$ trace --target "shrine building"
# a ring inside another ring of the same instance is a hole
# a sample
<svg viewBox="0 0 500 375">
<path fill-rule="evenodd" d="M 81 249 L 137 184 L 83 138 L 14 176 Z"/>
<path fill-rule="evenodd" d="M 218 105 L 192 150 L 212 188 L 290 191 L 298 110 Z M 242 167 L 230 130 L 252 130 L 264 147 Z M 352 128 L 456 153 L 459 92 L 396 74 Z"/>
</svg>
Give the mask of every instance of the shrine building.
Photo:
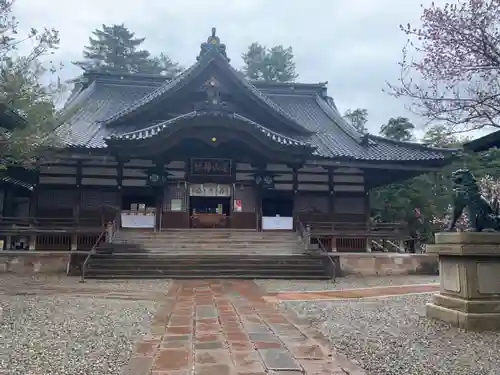
<svg viewBox="0 0 500 375">
<path fill-rule="evenodd" d="M 361 134 L 345 121 L 327 91 L 327 83 L 271 82 L 249 81 L 231 65 L 224 46 L 214 31 L 202 47 L 193 65 L 173 79 L 158 75 L 86 72 L 78 82 L 65 108 L 65 121 L 57 130 L 64 145 L 55 157 L 40 164 L 26 210 L 26 216 L 67 218 L 92 217 L 92 212 L 109 208 L 120 211 L 121 228 L 142 228 L 158 231 L 187 228 L 225 228 L 261 231 L 295 230 L 298 222 L 365 223 L 369 221 L 369 190 L 379 186 L 438 170 L 448 163 L 453 153 L 415 143 L 400 142 L 369 134 Z"/>
</svg>

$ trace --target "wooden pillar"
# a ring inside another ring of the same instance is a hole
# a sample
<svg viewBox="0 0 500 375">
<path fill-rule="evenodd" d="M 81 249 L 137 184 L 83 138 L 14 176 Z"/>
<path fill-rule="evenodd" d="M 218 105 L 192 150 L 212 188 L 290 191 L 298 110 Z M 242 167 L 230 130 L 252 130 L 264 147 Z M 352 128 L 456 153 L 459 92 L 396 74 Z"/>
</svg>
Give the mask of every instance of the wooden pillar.
<svg viewBox="0 0 500 375">
<path fill-rule="evenodd" d="M 30 196 L 29 216 L 31 217 L 35 217 L 37 213 L 38 201 L 39 182 L 40 170 L 39 165 L 37 165 L 35 174 L 36 172 L 35 182 L 33 185 L 33 189 Z"/>
<path fill-rule="evenodd" d="M 76 167 L 76 187 L 77 185 L 76 193 L 73 204 L 73 218 L 78 228 L 79 224 L 80 212 L 82 200 L 82 160 L 78 160 Z M 71 251 L 75 251 L 78 250 L 78 234 L 74 233 L 71 233 L 70 248 Z"/>
<path fill-rule="evenodd" d="M 329 198 L 328 202 L 329 208 L 328 206 L 329 217 L 333 220 L 334 216 L 335 204 L 334 185 L 333 176 L 333 171 L 330 167 L 328 170 L 328 178 L 329 194 Z"/>
<path fill-rule="evenodd" d="M 12 190 L 10 186 L 6 187 L 4 194 L 4 216 L 8 217 L 12 217 L 13 215 L 13 194 Z M 5 249 L 7 250 L 11 250 L 12 248 L 12 236 L 7 234 L 6 238 Z"/>
<path fill-rule="evenodd" d="M 370 195 L 365 182 L 365 201 L 366 219 L 367 229 L 371 231 L 370 209 Z M 371 238 L 367 238 L 366 243 L 366 250 L 367 252 L 371 252 L 372 242 Z"/>
<path fill-rule="evenodd" d="M 123 179 L 125 164 L 124 166 L 125 162 L 124 160 L 119 158 L 120 157 L 114 157 L 117 161 L 117 186 L 118 192 L 117 197 L 118 201 L 117 203 L 118 205 L 116 215 L 114 219 L 118 221 L 116 229 L 118 231 L 121 227 L 121 213 L 123 198 Z"/>
<path fill-rule="evenodd" d="M 255 189 L 256 187 L 256 202 L 257 230 L 258 232 L 262 231 L 262 187 L 260 184 L 256 184 Z"/>
<path fill-rule="evenodd" d="M 333 224 L 332 228 L 335 229 L 335 200 L 336 198 L 334 190 L 333 169 L 328 167 L 328 179 L 329 193 L 328 206 L 329 217 Z M 331 244 L 331 251 L 336 253 L 337 249 L 337 240 L 333 232 L 330 240 Z"/>
<path fill-rule="evenodd" d="M 32 218 L 36 217 L 37 213 L 38 203 L 39 182 L 40 170 L 39 165 L 37 165 L 35 173 L 36 173 L 36 177 L 35 182 L 33 185 L 33 189 L 30 195 L 29 213 L 29 217 Z M 37 238 L 37 234 L 33 234 L 29 236 L 29 242 L 28 246 L 29 250 L 36 250 Z"/>
<path fill-rule="evenodd" d="M 294 219 L 293 225 L 293 227 L 295 230 L 296 220 L 298 220 L 297 208 L 296 210 L 297 205 L 296 203 L 298 191 L 298 168 L 299 167 L 296 166 L 292 167 L 292 184 L 293 204 L 293 221 Z"/>
</svg>

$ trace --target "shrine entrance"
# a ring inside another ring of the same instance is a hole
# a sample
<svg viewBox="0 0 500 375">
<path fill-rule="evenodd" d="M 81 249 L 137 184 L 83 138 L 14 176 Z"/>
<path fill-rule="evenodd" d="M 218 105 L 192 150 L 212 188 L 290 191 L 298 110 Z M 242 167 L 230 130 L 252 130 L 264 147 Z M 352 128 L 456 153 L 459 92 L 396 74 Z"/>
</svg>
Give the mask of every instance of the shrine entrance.
<svg viewBox="0 0 500 375">
<path fill-rule="evenodd" d="M 189 191 L 189 202 L 190 228 L 226 228 L 230 227 L 230 220 L 232 208 L 231 205 L 232 190 L 230 185 L 210 183 L 205 184 L 191 184 Z"/>
</svg>

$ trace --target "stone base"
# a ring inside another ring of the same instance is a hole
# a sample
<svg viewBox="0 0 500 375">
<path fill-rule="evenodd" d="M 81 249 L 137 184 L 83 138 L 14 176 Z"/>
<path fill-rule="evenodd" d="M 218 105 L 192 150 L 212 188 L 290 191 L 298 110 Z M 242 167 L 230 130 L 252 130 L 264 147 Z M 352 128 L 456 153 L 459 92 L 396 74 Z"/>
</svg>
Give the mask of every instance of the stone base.
<svg viewBox="0 0 500 375">
<path fill-rule="evenodd" d="M 467 330 L 474 331 L 479 331 L 500 330 L 500 313 L 473 313 L 465 312 L 431 303 L 426 305 L 426 313 L 427 317 L 443 321 L 452 325 L 453 326 Z"/>
<path fill-rule="evenodd" d="M 438 255 L 440 274 L 440 293 L 435 295 L 432 302 L 426 306 L 426 313 L 428 317 L 438 319 L 460 328 L 471 330 L 500 330 L 500 257 L 500 232 L 479 233 L 475 232 L 450 232 L 435 234 L 436 244 L 428 245 L 427 252 Z"/>
</svg>

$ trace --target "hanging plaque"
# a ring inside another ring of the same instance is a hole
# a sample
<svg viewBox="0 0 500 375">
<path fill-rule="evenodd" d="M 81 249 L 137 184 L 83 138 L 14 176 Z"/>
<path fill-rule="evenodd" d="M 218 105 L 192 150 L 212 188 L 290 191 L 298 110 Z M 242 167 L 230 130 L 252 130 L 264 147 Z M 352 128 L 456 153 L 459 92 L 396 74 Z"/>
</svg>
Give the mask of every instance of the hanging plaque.
<svg viewBox="0 0 500 375">
<path fill-rule="evenodd" d="M 231 176 L 231 159 L 204 159 L 192 158 L 191 161 L 191 175 L 196 176 Z"/>
<path fill-rule="evenodd" d="M 190 184 L 190 196 L 214 197 L 231 197 L 231 189 L 230 185 L 212 184 Z"/>
</svg>

